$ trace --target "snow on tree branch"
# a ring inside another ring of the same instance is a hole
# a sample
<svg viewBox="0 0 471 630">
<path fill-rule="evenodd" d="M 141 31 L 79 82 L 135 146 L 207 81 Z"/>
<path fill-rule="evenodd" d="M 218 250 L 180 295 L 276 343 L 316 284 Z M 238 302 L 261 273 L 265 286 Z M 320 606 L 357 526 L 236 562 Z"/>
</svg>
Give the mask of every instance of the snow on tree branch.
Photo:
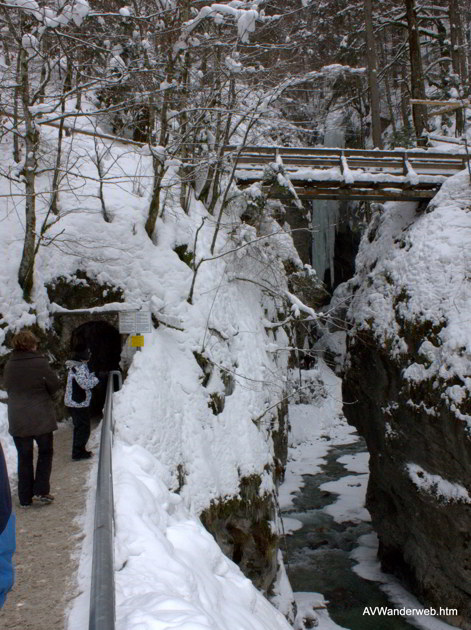
<svg viewBox="0 0 471 630">
<path fill-rule="evenodd" d="M 187 39 L 196 27 L 206 18 L 211 18 L 217 23 L 222 22 L 225 17 L 234 18 L 237 24 L 238 38 L 244 43 L 249 41 L 249 34 L 255 31 L 255 25 L 257 20 L 261 17 L 258 11 L 254 9 L 243 8 L 239 8 L 243 3 L 235 1 L 228 4 L 214 4 L 202 7 L 195 18 L 187 22 L 183 30 L 182 35 L 175 45 L 174 52 L 176 54 L 181 50 L 187 47 Z"/>
<path fill-rule="evenodd" d="M 318 320 L 318 315 L 315 310 L 310 307 L 306 305 L 298 298 L 287 290 L 283 292 L 291 303 L 291 309 L 295 317 L 299 317 L 301 312 L 308 314 L 313 320 Z"/>
<path fill-rule="evenodd" d="M 85 18 L 90 13 L 90 7 L 87 0 L 74 0 L 62 6 L 59 13 L 49 7 L 40 7 L 36 0 L 12 0 L 7 6 L 23 10 L 26 14 L 31 15 L 48 28 L 56 28 L 67 25 L 72 21 L 76 26 L 80 26 Z"/>
<path fill-rule="evenodd" d="M 330 78 L 333 80 L 342 75 L 364 75 L 366 72 L 366 67 L 361 67 L 357 68 L 346 65 L 338 64 L 332 64 L 324 66 L 319 70 L 312 71 L 304 74 L 289 77 L 273 88 L 269 93 L 265 99 L 266 104 L 273 102 L 283 94 L 287 90 L 301 84 L 312 80 Z"/>
</svg>

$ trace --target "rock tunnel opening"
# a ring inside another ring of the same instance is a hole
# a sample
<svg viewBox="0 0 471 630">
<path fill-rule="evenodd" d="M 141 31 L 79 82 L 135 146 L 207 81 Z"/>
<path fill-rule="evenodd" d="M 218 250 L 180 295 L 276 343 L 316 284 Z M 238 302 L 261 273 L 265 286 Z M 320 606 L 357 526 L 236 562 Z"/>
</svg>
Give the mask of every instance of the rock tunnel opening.
<svg viewBox="0 0 471 630">
<path fill-rule="evenodd" d="M 121 337 L 117 329 L 112 325 L 104 321 L 89 321 L 78 326 L 72 332 L 70 342 L 70 347 L 72 351 L 77 347 L 85 345 L 90 349 L 91 355 L 89 363 L 89 369 L 97 375 L 101 375 L 112 370 L 120 370 L 121 346 Z M 94 388 L 92 394 L 92 398 L 90 407 L 92 418 L 101 417 L 106 395 L 106 379 L 102 378 L 99 385 Z"/>
</svg>

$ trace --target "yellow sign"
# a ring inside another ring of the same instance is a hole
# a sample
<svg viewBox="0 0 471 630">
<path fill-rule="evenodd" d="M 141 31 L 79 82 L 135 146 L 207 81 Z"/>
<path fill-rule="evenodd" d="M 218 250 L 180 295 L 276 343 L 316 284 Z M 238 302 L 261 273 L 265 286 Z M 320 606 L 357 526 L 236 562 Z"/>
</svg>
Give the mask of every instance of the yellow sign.
<svg viewBox="0 0 471 630">
<path fill-rule="evenodd" d="M 131 338 L 131 347 L 143 347 L 144 345 L 144 336 L 142 335 L 132 335 Z"/>
</svg>

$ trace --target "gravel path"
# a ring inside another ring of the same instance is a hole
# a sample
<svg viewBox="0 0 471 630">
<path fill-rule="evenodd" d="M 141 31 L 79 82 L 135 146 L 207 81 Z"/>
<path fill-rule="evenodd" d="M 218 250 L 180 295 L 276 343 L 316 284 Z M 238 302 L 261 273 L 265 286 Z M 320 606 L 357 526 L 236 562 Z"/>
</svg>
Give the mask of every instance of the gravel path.
<svg viewBox="0 0 471 630">
<path fill-rule="evenodd" d="M 0 629 L 5 630 L 65 630 L 65 613 L 68 603 L 77 595 L 75 581 L 78 564 L 78 557 L 83 534 L 78 516 L 84 514 L 87 489 L 87 482 L 91 461 L 71 461 L 72 425 L 64 421 L 54 435 L 54 456 L 51 480 L 51 492 L 55 497 L 55 502 L 47 506 L 36 502 L 30 509 L 20 510 L 17 495 L 13 499 L 17 520 L 16 585 L 8 597 L 5 607 L 0 612 Z"/>
</svg>

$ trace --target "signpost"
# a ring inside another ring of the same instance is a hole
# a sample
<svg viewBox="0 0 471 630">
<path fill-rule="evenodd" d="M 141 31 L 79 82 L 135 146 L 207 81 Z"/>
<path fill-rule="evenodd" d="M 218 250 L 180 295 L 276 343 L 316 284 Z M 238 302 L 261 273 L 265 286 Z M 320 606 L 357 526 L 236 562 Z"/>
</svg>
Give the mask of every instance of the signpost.
<svg viewBox="0 0 471 630">
<path fill-rule="evenodd" d="M 131 335 L 131 347 L 143 348 L 144 342 L 144 338 L 142 333 L 151 333 L 153 328 L 152 324 L 151 311 L 139 311 L 119 311 L 119 333 L 122 334 Z"/>
</svg>

